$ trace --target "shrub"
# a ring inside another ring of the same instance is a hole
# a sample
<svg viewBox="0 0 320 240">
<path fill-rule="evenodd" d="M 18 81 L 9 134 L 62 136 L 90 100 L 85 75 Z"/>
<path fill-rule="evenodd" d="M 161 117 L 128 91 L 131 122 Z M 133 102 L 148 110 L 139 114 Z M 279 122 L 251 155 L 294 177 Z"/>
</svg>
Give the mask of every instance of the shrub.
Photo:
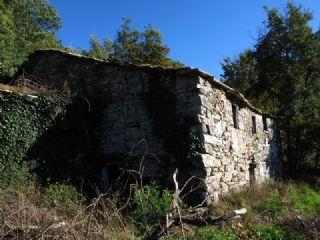
<svg viewBox="0 0 320 240">
<path fill-rule="evenodd" d="M 84 196 L 77 191 L 77 190 L 74 186 L 65 184 L 52 184 L 50 185 L 44 189 L 44 198 L 46 203 L 55 209 L 61 211 L 65 209 L 65 208 L 69 208 L 73 206 L 81 206 L 84 201 Z"/>
<path fill-rule="evenodd" d="M 199 228 L 194 236 L 189 238 L 191 240 L 191 239 L 200 240 L 236 240 L 236 235 L 233 231 L 229 230 L 224 231 L 216 228 L 214 227 L 201 227 L 203 228 Z"/>
<path fill-rule="evenodd" d="M 153 226 L 158 225 L 159 221 L 164 218 L 166 214 L 169 210 L 172 199 L 172 192 L 166 189 L 162 190 L 157 185 L 153 184 L 149 184 L 142 187 L 141 189 L 137 188 L 134 190 L 133 199 L 134 209 L 131 214 L 132 217 L 137 224 L 141 226 Z"/>
<path fill-rule="evenodd" d="M 8 189 L 6 188 L 15 189 L 20 188 L 28 185 L 33 182 L 34 182 L 35 178 L 35 176 L 29 172 L 30 167 L 29 167 L 27 163 L 23 163 L 5 162 L 7 163 L 0 164 L 0 172 L 1 177 L 0 184 L 0 189 Z"/>
</svg>

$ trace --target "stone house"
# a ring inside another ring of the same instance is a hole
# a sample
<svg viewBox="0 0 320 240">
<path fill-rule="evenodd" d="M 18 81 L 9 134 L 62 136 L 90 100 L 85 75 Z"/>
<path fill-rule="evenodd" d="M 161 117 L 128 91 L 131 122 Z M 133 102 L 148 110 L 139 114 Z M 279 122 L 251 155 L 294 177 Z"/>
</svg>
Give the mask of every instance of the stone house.
<svg viewBox="0 0 320 240">
<path fill-rule="evenodd" d="M 153 179 L 163 183 L 171 181 L 171 176 L 175 168 L 179 169 L 180 180 L 184 181 L 193 175 L 202 180 L 201 192 L 202 196 L 208 196 L 215 200 L 222 194 L 232 189 L 238 189 L 254 182 L 259 183 L 273 176 L 279 168 L 276 121 L 253 106 L 238 92 L 220 82 L 210 75 L 194 68 L 167 68 L 121 62 L 105 61 L 56 50 L 40 50 L 32 53 L 20 70 L 29 75 L 36 75 L 44 79 L 48 85 L 60 88 L 66 87 L 76 94 L 85 98 L 93 111 L 98 111 L 102 118 L 94 130 L 99 142 L 96 151 L 96 156 L 101 159 L 105 167 L 102 172 L 105 177 L 111 174 L 117 166 L 125 162 L 127 167 L 134 169 L 140 167 L 146 179 Z M 95 108 L 95 103 L 100 103 L 99 108 Z"/>
</svg>

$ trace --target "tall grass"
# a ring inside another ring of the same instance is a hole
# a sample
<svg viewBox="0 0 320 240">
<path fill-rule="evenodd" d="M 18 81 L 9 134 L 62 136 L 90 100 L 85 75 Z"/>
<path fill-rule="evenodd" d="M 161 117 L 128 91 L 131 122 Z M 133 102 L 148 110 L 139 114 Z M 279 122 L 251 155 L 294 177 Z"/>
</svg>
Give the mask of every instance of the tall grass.
<svg viewBox="0 0 320 240">
<path fill-rule="evenodd" d="M 172 192 L 161 189 L 154 185 L 148 185 L 135 189 L 129 203 L 126 208 L 117 204 L 117 199 L 110 199 L 102 195 L 88 202 L 74 187 L 67 184 L 54 184 L 42 189 L 33 185 L 10 189 L 0 190 L 0 238 L 9 239 L 139 239 L 147 239 L 155 227 L 159 226 L 169 208 Z M 320 218 L 319 214 L 320 198 L 320 192 L 305 184 L 270 182 L 260 186 L 253 186 L 238 192 L 232 192 L 224 196 L 219 203 L 212 206 L 211 214 L 216 216 L 228 211 L 244 207 L 248 209 L 248 214 L 239 219 L 221 223 L 213 226 L 198 227 L 184 224 L 185 231 L 181 232 L 181 226 L 174 227 L 161 239 L 186 239 L 190 240 L 215 239 L 225 240 L 242 239 L 278 240 L 305 239 L 320 239 Z"/>
<path fill-rule="evenodd" d="M 114 204 L 102 196 L 92 200 L 92 202 L 86 206 L 76 201 L 68 201 L 62 202 L 61 198 L 57 200 L 63 209 L 72 209 L 72 211 L 63 211 L 52 206 L 47 200 L 47 192 L 43 193 L 35 187 L 28 187 L 17 190 L 5 190 L 1 191 L 0 209 L 0 237 L 7 239 L 133 239 L 135 238 L 133 225 L 126 219 L 124 219 Z M 55 201 L 51 191 L 49 199 Z M 59 191 L 62 195 L 67 193 Z"/>
</svg>

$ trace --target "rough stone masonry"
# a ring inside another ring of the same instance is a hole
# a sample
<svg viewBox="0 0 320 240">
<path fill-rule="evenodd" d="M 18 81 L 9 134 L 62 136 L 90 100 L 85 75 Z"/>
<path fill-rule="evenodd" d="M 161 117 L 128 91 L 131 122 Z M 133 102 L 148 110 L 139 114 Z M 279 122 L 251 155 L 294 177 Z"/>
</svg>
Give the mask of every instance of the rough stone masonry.
<svg viewBox="0 0 320 240">
<path fill-rule="evenodd" d="M 276 121 L 270 116 L 253 107 L 242 95 L 217 80 L 213 77 L 197 69 L 189 68 L 166 68 L 147 65 L 139 65 L 123 62 L 105 61 L 56 50 L 39 50 L 30 55 L 28 60 L 20 69 L 24 74 L 35 75 L 46 80 L 48 85 L 62 88 L 66 87 L 76 94 L 88 100 L 89 104 L 100 103 L 99 112 L 103 118 L 95 130 L 99 140 L 99 145 L 96 150 L 96 154 L 106 166 L 112 166 L 119 165 L 125 162 L 127 167 L 134 168 L 140 166 L 145 178 L 158 180 L 163 183 L 168 182 L 175 168 L 179 169 L 181 182 L 194 175 L 204 181 L 201 190 L 202 197 L 209 197 L 214 201 L 218 200 L 220 195 L 227 192 L 231 189 L 239 189 L 250 184 L 259 183 L 275 175 L 280 165 L 278 154 Z"/>
</svg>

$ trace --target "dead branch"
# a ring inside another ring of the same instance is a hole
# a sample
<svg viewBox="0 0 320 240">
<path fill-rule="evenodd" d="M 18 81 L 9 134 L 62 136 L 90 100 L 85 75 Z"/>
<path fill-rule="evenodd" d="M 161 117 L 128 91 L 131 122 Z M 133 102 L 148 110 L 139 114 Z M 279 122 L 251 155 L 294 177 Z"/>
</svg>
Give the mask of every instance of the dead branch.
<svg viewBox="0 0 320 240">
<path fill-rule="evenodd" d="M 206 210 L 202 212 L 196 213 L 188 216 L 184 216 L 183 219 L 183 220 L 189 224 L 196 225 L 198 226 L 201 225 L 215 224 L 222 221 L 225 221 L 233 219 L 239 217 L 247 212 L 246 208 L 242 208 L 237 210 L 231 211 L 219 216 L 210 216 L 204 217 L 203 214 L 208 212 L 208 210 Z"/>
<path fill-rule="evenodd" d="M 239 217 L 247 212 L 246 208 L 241 209 L 228 212 L 220 216 L 208 216 L 209 208 L 203 206 L 205 201 L 193 208 L 193 212 L 187 211 L 181 208 L 179 204 L 182 198 L 180 196 L 181 192 L 185 189 L 192 179 L 197 178 L 193 176 L 187 180 L 183 187 L 180 190 L 177 178 L 178 170 L 176 169 L 173 175 L 173 181 L 175 186 L 175 190 L 169 212 L 166 215 L 165 226 L 161 226 L 151 235 L 150 239 L 158 239 L 162 236 L 166 234 L 170 228 L 174 225 L 181 225 L 182 233 L 184 239 L 184 223 L 195 225 L 202 225 L 215 224 L 218 222 L 225 221 Z"/>
</svg>

